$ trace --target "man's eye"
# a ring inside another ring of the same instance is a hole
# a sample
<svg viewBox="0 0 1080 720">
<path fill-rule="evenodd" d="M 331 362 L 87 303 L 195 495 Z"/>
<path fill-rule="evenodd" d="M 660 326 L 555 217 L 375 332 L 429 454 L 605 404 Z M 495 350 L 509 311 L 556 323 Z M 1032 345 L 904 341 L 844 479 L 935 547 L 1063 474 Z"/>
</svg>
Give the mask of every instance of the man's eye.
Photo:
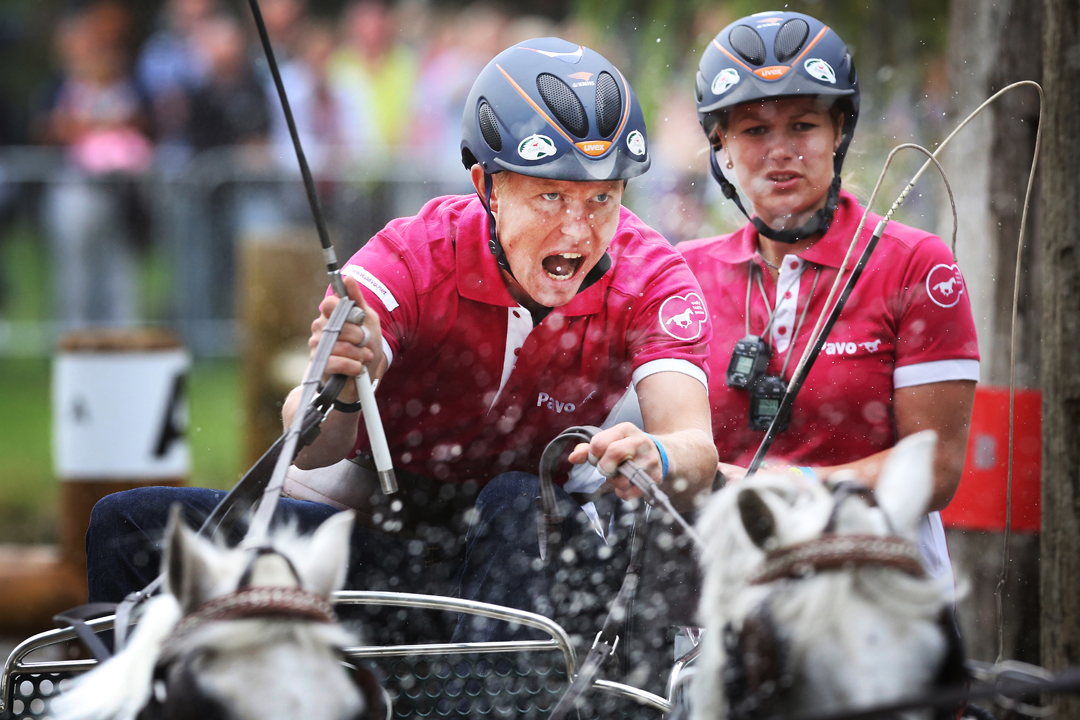
<svg viewBox="0 0 1080 720">
<path fill-rule="evenodd" d="M 601 203 L 606 203 L 610 199 L 610 195 L 605 193 L 601 193 L 594 197 L 595 201 Z"/>
<path fill-rule="evenodd" d="M 543 199 L 551 201 L 555 201 L 559 199 L 559 193 L 545 193 L 541 195 Z"/>
</svg>

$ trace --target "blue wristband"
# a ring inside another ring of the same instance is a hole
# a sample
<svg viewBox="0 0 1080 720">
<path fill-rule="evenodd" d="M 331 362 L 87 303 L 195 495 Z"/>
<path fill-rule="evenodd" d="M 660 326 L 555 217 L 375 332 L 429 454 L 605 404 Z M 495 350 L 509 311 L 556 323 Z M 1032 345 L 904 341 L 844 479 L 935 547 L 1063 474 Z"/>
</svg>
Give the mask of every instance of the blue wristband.
<svg viewBox="0 0 1080 720">
<path fill-rule="evenodd" d="M 654 436 L 648 433 L 645 433 L 654 443 L 658 451 L 661 458 L 662 468 L 662 479 L 666 480 L 668 474 L 669 464 L 668 456 L 659 440 Z"/>
<path fill-rule="evenodd" d="M 808 466 L 798 466 L 798 468 L 806 478 L 813 480 L 816 480 L 816 475 L 812 468 Z"/>
</svg>

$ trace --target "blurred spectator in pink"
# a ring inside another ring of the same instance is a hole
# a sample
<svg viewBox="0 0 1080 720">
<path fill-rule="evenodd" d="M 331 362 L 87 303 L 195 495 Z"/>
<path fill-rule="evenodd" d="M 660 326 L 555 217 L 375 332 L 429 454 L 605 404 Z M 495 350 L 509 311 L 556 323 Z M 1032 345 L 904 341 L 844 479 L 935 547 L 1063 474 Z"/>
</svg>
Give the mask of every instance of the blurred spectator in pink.
<svg viewBox="0 0 1080 720">
<path fill-rule="evenodd" d="M 188 102 L 190 95 L 201 87 L 207 76 L 207 67 L 203 57 L 197 50 L 194 35 L 197 27 L 217 11 L 219 0 L 168 0 L 161 13 L 160 28 L 143 44 L 136 66 L 136 78 L 151 103 L 154 136 L 157 142 L 159 166 L 167 170 L 179 170 L 190 154 L 190 146 L 186 133 L 188 126 L 190 108 Z"/>
<path fill-rule="evenodd" d="M 332 59 L 331 72 L 335 83 L 347 90 L 361 107 L 368 108 L 374 124 L 373 136 L 380 152 L 393 151 L 401 144 L 413 142 L 408 135 L 412 106 L 412 93 L 418 70 L 418 63 L 415 52 L 399 39 L 396 17 L 391 8 L 380 0 L 360 0 L 346 7 L 343 20 L 344 43 Z"/>
<path fill-rule="evenodd" d="M 39 140 L 64 147 L 68 162 L 63 174 L 48 186 L 44 203 L 45 223 L 50 236 L 57 274 L 54 296 L 59 304 L 55 314 L 65 325 L 122 324 L 135 320 L 136 239 L 140 239 L 133 220 L 140 208 L 134 180 L 151 166 L 153 149 L 145 133 L 146 119 L 143 102 L 129 73 L 127 47 L 131 20 L 124 6 L 114 0 L 98 0 L 59 24 L 56 42 L 63 77 L 37 125 Z"/>
<path fill-rule="evenodd" d="M 505 48 L 505 35 L 508 22 L 505 15 L 493 7 L 479 4 L 465 8 L 456 15 L 445 14 L 436 25 L 433 41 L 423 59 L 413 99 L 413 115 L 409 142 L 404 151 L 419 160 L 448 174 L 456 172 L 462 168 L 460 146 L 462 116 L 467 96 L 476 77 L 489 60 Z"/>
</svg>

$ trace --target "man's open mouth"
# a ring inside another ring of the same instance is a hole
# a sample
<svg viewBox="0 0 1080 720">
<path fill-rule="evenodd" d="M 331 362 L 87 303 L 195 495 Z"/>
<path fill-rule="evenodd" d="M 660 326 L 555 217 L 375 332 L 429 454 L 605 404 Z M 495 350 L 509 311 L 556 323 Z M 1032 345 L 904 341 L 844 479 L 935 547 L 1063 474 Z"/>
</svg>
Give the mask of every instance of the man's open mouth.
<svg viewBox="0 0 1080 720">
<path fill-rule="evenodd" d="M 583 255 L 579 253 L 564 253 L 547 256 L 543 261 L 542 265 L 549 277 L 557 281 L 561 281 L 568 280 L 574 276 L 582 264 L 583 260 Z"/>
</svg>

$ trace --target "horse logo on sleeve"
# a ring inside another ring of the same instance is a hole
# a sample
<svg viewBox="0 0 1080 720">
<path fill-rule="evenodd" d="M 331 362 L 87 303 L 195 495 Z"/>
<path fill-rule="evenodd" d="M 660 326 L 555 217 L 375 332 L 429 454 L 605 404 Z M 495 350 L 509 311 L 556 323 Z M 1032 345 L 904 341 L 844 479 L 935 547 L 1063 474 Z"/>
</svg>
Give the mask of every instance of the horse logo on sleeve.
<svg viewBox="0 0 1080 720">
<path fill-rule="evenodd" d="M 954 264 L 952 265 L 940 264 L 933 267 L 927 276 L 926 287 L 928 295 L 935 304 L 943 308 L 951 308 L 957 304 L 965 290 L 964 280 L 958 266 Z"/>
<path fill-rule="evenodd" d="M 703 326 L 708 316 L 704 301 L 697 293 L 691 292 L 684 296 L 671 296 L 662 303 L 659 312 L 660 327 L 669 335 L 679 340 L 695 340 L 702 335 Z"/>
</svg>

